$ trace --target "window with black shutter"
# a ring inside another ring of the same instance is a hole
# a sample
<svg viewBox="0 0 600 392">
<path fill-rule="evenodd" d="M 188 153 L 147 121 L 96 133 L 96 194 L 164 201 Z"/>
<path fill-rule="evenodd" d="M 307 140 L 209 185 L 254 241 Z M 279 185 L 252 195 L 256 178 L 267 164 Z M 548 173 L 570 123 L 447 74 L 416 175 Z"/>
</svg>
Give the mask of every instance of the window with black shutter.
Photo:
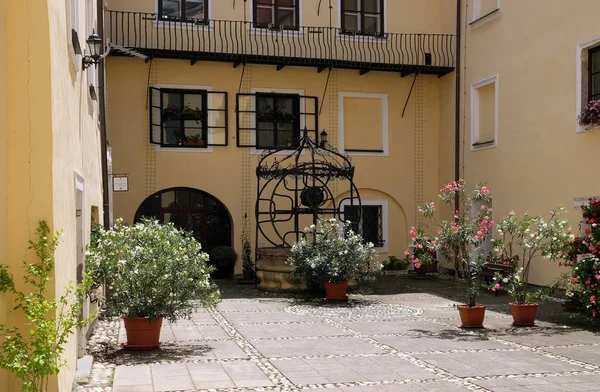
<svg viewBox="0 0 600 392">
<path fill-rule="evenodd" d="M 185 89 L 157 88 L 150 87 L 149 91 L 150 99 L 150 142 L 166 147 L 206 148 L 208 146 L 222 146 L 227 145 L 227 93 L 203 90 Z"/>
<path fill-rule="evenodd" d="M 253 14 L 254 18 L 253 23 L 255 28 L 268 28 L 272 29 L 279 28 L 289 30 L 299 30 L 299 0 L 253 0 Z"/>
<path fill-rule="evenodd" d="M 346 205 L 344 208 L 344 221 L 350 221 L 353 230 L 361 235 L 366 242 L 372 242 L 375 247 L 381 247 L 385 245 L 385 242 L 383 238 L 383 207 L 380 205 L 366 205 L 356 206 Z"/>
<path fill-rule="evenodd" d="M 208 22 L 208 0 L 159 0 L 159 12 L 160 18 L 165 19 L 184 21 L 190 20 Z"/>
</svg>

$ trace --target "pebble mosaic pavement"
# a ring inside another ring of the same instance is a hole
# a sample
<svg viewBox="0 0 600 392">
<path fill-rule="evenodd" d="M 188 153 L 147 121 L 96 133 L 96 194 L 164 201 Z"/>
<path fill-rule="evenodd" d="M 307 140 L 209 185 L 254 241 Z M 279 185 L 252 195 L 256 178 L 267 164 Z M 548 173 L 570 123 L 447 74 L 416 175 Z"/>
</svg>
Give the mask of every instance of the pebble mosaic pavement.
<svg viewBox="0 0 600 392">
<path fill-rule="evenodd" d="M 90 383 L 77 386 L 77 392 L 219 391 L 226 392 L 258 391 L 289 392 L 320 390 L 324 392 L 491 391 L 503 392 L 514 391 L 600 391 L 600 331 L 581 329 L 570 325 L 557 304 L 541 307 L 536 327 L 518 328 L 511 326 L 512 317 L 507 313 L 506 297 L 483 296 L 482 300 L 487 306 L 485 329 L 461 330 L 455 305 L 459 303 L 455 283 L 435 277 L 424 283 L 405 277 L 386 277 L 342 304 L 330 304 L 318 299 L 260 293 L 247 286 L 237 286 L 231 282 L 220 282 L 224 298 L 217 308 L 197 311 L 191 319 L 164 325 L 161 333 L 162 349 L 151 352 L 127 352 L 118 349 L 118 343 L 124 341 L 124 331 L 119 321 L 99 321 L 87 349 L 95 358 Z"/>
</svg>

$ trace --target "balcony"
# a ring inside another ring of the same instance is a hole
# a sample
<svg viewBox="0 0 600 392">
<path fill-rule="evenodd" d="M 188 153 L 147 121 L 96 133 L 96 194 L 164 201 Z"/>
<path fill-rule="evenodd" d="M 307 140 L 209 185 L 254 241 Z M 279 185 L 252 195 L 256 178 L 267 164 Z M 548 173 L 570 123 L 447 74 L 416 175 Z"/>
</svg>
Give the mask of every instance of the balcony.
<svg viewBox="0 0 600 392">
<path fill-rule="evenodd" d="M 296 30 L 287 30 L 273 26 L 268 29 L 255 29 L 249 21 L 202 20 L 179 21 L 159 19 L 158 14 L 138 12 L 106 11 L 106 35 L 110 42 L 120 50 L 113 50 L 110 54 L 123 55 L 139 53 L 152 58 L 188 59 L 193 63 L 200 60 L 232 62 L 236 66 L 249 63 L 276 65 L 278 70 L 286 66 L 305 66 L 317 68 L 320 72 L 326 69 L 335 68 L 359 70 L 361 75 L 370 71 L 398 72 L 403 76 L 413 73 L 431 74 L 442 76 L 454 70 L 454 60 L 455 36 L 444 34 L 417 34 L 387 33 L 382 36 L 371 36 L 349 33 L 334 27 L 300 27 Z"/>
</svg>

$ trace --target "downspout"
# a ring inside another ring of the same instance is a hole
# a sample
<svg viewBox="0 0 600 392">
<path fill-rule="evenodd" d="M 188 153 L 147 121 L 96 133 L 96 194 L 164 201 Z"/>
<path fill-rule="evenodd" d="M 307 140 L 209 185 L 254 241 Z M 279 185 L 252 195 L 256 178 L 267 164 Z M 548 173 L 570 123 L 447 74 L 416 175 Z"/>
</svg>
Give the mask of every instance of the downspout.
<svg viewBox="0 0 600 392">
<path fill-rule="evenodd" d="M 461 77 L 461 39 L 462 41 L 461 32 L 461 0 L 457 0 L 456 23 L 456 65 L 455 70 L 456 74 L 455 101 L 455 181 L 460 180 L 460 101 L 461 93 L 460 95 Z M 455 210 L 459 210 L 460 206 L 459 199 L 455 197 Z"/>
<path fill-rule="evenodd" d="M 103 199 L 103 221 L 105 230 L 110 228 L 110 213 L 108 167 L 107 144 L 106 115 L 105 78 L 105 64 L 106 58 L 102 61 L 99 61 L 98 68 L 98 84 L 99 112 L 100 133 L 101 143 L 101 155 L 102 177 Z M 104 33 L 104 0 L 97 0 L 97 22 L 98 34 L 105 42 Z"/>
</svg>

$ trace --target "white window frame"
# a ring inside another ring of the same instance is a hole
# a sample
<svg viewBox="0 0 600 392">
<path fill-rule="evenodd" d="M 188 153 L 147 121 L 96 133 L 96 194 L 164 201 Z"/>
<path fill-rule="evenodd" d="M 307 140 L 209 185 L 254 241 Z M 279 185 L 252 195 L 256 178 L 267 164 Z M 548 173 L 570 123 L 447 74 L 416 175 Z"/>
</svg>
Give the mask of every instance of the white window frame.
<svg viewBox="0 0 600 392">
<path fill-rule="evenodd" d="M 493 20 L 497 18 L 502 14 L 500 12 L 501 8 L 501 0 L 497 0 L 496 9 L 484 15 L 481 15 L 481 0 L 472 0 L 472 6 L 473 10 L 472 10 L 470 26 L 474 29 Z"/>
<path fill-rule="evenodd" d="M 69 18 L 67 39 L 68 43 L 69 51 L 69 56 L 74 65 L 76 70 L 78 71 L 82 69 L 82 64 L 83 54 L 85 47 L 81 45 L 80 18 L 79 6 L 80 0 L 69 0 Z M 72 37 L 72 30 L 77 31 L 78 35 L 79 42 L 82 54 L 77 54 L 74 47 Z"/>
<path fill-rule="evenodd" d="M 160 145 L 155 145 L 155 152 L 171 152 L 194 153 L 213 153 L 213 146 L 209 145 L 212 143 L 212 133 L 210 132 L 210 128 L 208 128 L 207 139 L 207 148 L 164 147 Z M 152 86 L 150 86 L 159 89 L 171 89 L 194 90 L 201 90 L 212 91 L 212 86 L 197 86 L 185 85 L 163 84 L 157 84 Z M 207 94 L 207 104 L 210 109 L 211 106 L 211 94 Z M 209 125 L 211 120 L 209 115 L 208 119 Z"/>
<path fill-rule="evenodd" d="M 499 76 L 497 74 L 476 82 L 471 85 L 471 103 L 470 107 L 471 113 L 471 121 L 470 125 L 471 137 L 470 143 L 471 145 L 471 151 L 477 151 L 497 147 L 498 142 L 499 106 Z M 494 119 L 494 142 L 488 145 L 480 146 L 473 146 L 473 144 L 479 141 L 475 141 L 475 139 L 479 125 L 479 89 L 494 83 L 495 87 L 495 96 Z"/>
<path fill-rule="evenodd" d="M 388 36 L 388 1 L 384 0 L 383 8 L 383 36 L 379 37 L 364 35 L 366 36 L 358 36 L 361 38 L 357 42 L 362 42 L 387 44 Z M 341 0 L 337 0 L 338 16 L 338 28 L 337 40 L 343 41 L 344 35 L 341 30 L 342 26 L 342 22 L 343 12 L 342 7 Z"/>
<path fill-rule="evenodd" d="M 303 0 L 298 0 L 298 16 L 299 30 L 282 30 L 277 32 L 277 34 L 280 34 L 285 37 L 304 37 L 304 32 L 302 28 L 303 24 Z M 249 33 L 257 35 L 271 35 L 270 30 L 263 28 L 254 28 L 254 0 L 248 0 L 249 12 L 249 27 L 248 29 Z"/>
<path fill-rule="evenodd" d="M 576 113 L 574 118 L 576 119 L 587 104 L 587 99 L 583 101 L 583 93 L 584 79 L 587 86 L 587 68 L 584 70 L 584 61 L 589 61 L 589 57 L 587 51 L 596 47 L 600 46 L 600 36 L 595 38 L 580 44 L 577 46 L 576 57 L 576 77 L 577 81 L 576 86 Z M 581 126 L 576 121 L 576 133 L 578 133 L 600 129 L 600 126 L 588 128 Z"/>
<path fill-rule="evenodd" d="M 388 94 L 382 93 L 343 92 L 338 92 L 338 117 L 339 139 L 338 149 L 340 153 L 345 153 L 351 156 L 389 156 L 389 119 Z M 381 100 L 382 109 L 381 118 L 382 125 L 381 134 L 381 138 L 383 152 L 346 152 L 344 146 L 344 98 L 356 98 L 379 99 Z"/>
<path fill-rule="evenodd" d="M 166 21 L 161 19 L 159 13 L 159 1 L 163 0 L 154 0 L 154 11 L 157 16 L 157 20 L 153 20 L 153 26 L 156 28 L 173 28 L 185 30 L 196 30 L 200 27 L 203 25 L 196 25 L 192 23 L 188 23 L 179 21 Z M 209 23 L 212 19 L 212 4 L 211 0 L 204 0 L 207 2 L 209 10 L 208 11 L 208 18 L 209 24 L 204 26 L 204 31 L 210 32 L 214 31 L 213 26 Z"/>
<path fill-rule="evenodd" d="M 360 206 L 382 206 L 382 239 L 384 242 L 384 246 L 373 248 L 379 253 L 388 253 L 389 242 L 388 225 L 388 200 L 384 199 L 370 199 L 362 200 L 361 198 Z M 352 204 L 350 200 L 343 200 L 340 204 L 340 209 L 344 211 L 345 206 L 351 206 Z M 357 206 L 356 202 L 353 206 Z"/>
<path fill-rule="evenodd" d="M 300 96 L 305 96 L 305 90 L 287 89 L 259 88 L 251 88 L 251 94 L 262 93 L 285 94 L 296 94 Z M 256 115 L 254 114 L 251 119 L 250 128 L 255 130 L 251 135 L 251 143 L 254 147 L 256 144 L 256 131 L 257 126 L 256 121 Z M 302 134 L 306 121 L 305 116 L 300 115 L 300 137 L 302 138 Z M 251 150 L 251 154 L 260 155 L 268 151 L 267 150 L 259 149 L 252 147 Z M 300 113 L 305 113 L 305 100 L 300 99 Z M 256 97 L 252 100 L 250 112 L 256 112 Z M 292 150 L 284 150 L 274 153 L 278 155 L 288 155 Z"/>
</svg>

